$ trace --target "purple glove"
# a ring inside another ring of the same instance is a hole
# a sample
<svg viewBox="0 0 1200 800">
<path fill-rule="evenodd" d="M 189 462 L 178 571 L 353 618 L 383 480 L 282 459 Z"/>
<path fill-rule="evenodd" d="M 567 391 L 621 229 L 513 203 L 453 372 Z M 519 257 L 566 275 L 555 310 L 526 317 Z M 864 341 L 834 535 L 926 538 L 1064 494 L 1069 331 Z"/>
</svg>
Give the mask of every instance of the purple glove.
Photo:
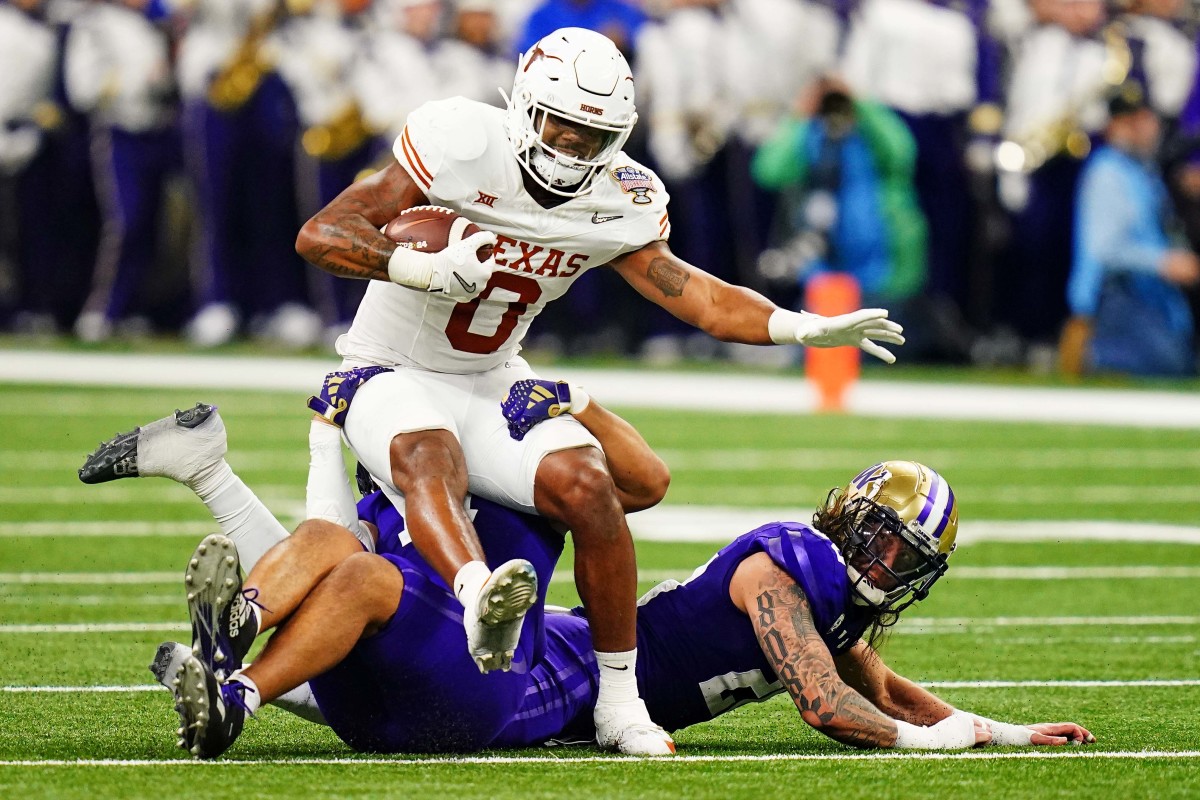
<svg viewBox="0 0 1200 800">
<path fill-rule="evenodd" d="M 515 382 L 501 404 L 502 412 L 507 421 L 510 434 L 513 439 L 520 441 L 537 424 L 549 418 L 557 417 L 571 408 L 571 391 L 567 382 L 530 379 Z"/>
<path fill-rule="evenodd" d="M 319 394 L 308 399 L 307 406 L 316 413 L 338 427 L 343 427 L 349 407 L 357 390 L 371 378 L 381 373 L 394 371 L 390 368 L 375 366 L 354 368 L 347 371 L 337 371 L 329 373 L 325 378 Z"/>
</svg>

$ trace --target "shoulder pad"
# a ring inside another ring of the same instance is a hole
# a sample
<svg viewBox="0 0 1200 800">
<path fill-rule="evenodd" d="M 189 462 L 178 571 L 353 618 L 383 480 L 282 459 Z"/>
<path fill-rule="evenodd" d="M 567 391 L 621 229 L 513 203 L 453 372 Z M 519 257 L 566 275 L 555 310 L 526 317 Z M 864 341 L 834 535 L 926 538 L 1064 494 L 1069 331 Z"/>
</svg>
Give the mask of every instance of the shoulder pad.
<svg viewBox="0 0 1200 800">
<path fill-rule="evenodd" d="M 432 190 L 434 194 L 444 196 L 445 184 L 456 164 L 474 161 L 486 152 L 488 144 L 487 120 L 484 113 L 491 107 L 462 97 L 455 97 L 445 100 L 427 102 L 410 113 L 403 131 L 393 146 L 394 155 L 427 194 Z M 441 192 L 434 188 L 434 182 L 442 183 Z"/>
</svg>

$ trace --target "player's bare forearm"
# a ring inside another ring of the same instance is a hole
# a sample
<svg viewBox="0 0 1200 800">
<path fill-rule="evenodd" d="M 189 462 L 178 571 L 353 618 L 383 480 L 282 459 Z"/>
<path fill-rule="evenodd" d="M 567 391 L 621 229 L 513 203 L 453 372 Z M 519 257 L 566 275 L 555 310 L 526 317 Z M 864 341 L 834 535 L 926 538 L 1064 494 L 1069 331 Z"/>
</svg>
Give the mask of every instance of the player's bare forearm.
<svg viewBox="0 0 1200 800">
<path fill-rule="evenodd" d="M 622 418 L 601 406 L 593 398 L 584 411 L 573 416 L 600 442 L 623 509 L 627 512 L 639 511 L 656 505 L 666 493 L 670 480 L 669 469 L 635 428 Z"/>
<path fill-rule="evenodd" d="M 428 202 L 399 163 L 392 162 L 387 168 L 350 186 L 305 224 L 297 237 L 296 251 L 312 264 L 336 276 L 361 279 L 389 280 L 388 262 L 397 245 L 380 232 L 380 228 L 408 208 Z"/>
<path fill-rule="evenodd" d="M 808 724 L 840 742 L 862 748 L 895 746 L 897 731 L 895 723 L 840 678 L 831 655 L 816 629 L 806 598 L 795 582 L 780 569 L 765 570 L 754 593 L 752 606 L 748 602 L 746 610 L 752 621 L 762 650 L 783 685 L 792 697 L 802 717 Z"/>
<path fill-rule="evenodd" d="M 933 725 L 951 715 L 955 709 L 935 695 L 917 684 L 897 674 L 886 665 L 877 653 L 864 642 L 860 641 L 849 651 L 834 660 L 842 679 L 888 716 L 911 724 L 925 726 Z"/>
<path fill-rule="evenodd" d="M 315 241 L 307 242 L 303 250 L 298 243 L 297 251 L 312 264 L 336 276 L 360 279 L 388 280 L 388 262 L 397 245 L 386 238 L 360 214 L 351 214 L 340 209 L 327 213 L 322 211 L 309 222 L 315 229 Z"/>
<path fill-rule="evenodd" d="M 665 242 L 655 242 L 611 262 L 613 267 L 640 294 L 679 318 L 722 341 L 761 345 L 771 344 L 767 326 L 768 320 L 777 307 L 762 295 L 747 288 L 727 283 L 691 265 L 674 255 Z"/>
</svg>

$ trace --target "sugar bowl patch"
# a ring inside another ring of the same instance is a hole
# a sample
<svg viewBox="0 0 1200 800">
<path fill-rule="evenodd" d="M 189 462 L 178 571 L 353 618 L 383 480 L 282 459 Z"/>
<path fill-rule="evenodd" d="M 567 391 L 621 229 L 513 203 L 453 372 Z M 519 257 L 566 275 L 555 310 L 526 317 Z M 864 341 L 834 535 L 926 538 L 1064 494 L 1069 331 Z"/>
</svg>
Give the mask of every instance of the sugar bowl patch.
<svg viewBox="0 0 1200 800">
<path fill-rule="evenodd" d="M 632 200 L 635 204 L 643 205 L 653 202 L 647 195 L 651 192 L 656 191 L 652 177 L 647 171 L 624 165 L 613 170 L 611 175 L 618 183 L 623 191 L 633 195 Z"/>
</svg>

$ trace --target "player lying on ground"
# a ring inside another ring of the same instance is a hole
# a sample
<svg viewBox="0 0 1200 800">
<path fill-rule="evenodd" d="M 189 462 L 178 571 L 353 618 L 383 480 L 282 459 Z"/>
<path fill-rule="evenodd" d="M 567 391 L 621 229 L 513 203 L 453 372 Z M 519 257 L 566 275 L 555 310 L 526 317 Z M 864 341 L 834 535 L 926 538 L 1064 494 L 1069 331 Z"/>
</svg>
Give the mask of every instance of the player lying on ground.
<svg viewBox="0 0 1200 800">
<path fill-rule="evenodd" d="M 856 346 L 888 362 L 895 361 L 885 345 L 903 343 L 900 327 L 880 308 L 829 318 L 783 310 L 753 291 L 726 283 L 678 259 L 669 248 L 668 196 L 657 176 L 621 151 L 637 120 L 631 69 L 612 41 L 595 32 L 571 27 L 553 32 L 520 58 L 506 111 L 461 97 L 425 104 L 411 113 L 393 148 L 395 160 L 377 174 L 348 188 L 302 227 L 296 250 L 317 267 L 336 275 L 371 281 L 351 328 L 336 344 L 346 368 L 377 365 L 395 368 L 365 385 L 345 424 L 347 441 L 390 498 L 405 497 L 413 543 L 463 603 L 469 651 L 483 670 L 507 668 L 506 653 L 516 643 L 523 609 L 510 602 L 502 619 L 487 621 L 478 612 L 479 598 L 492 595 L 498 581 L 527 590 L 528 564 L 505 564 L 493 579 L 471 520 L 460 510 L 467 492 L 561 523 L 573 533 L 576 585 L 591 617 L 596 656 L 605 666 L 595 715 L 601 741 L 638 755 L 669 752 L 669 738 L 648 718 L 636 688 L 636 562 L 621 503 L 595 439 L 569 417 L 549 421 L 520 442 L 508 439 L 494 408 L 514 381 L 537 377 L 517 352 L 532 320 L 590 269 L 609 266 L 647 299 L 720 340 L 762 345 Z M 380 231 L 404 211 L 431 203 L 454 210 L 484 230 L 469 237 L 458 220 L 443 251 L 426 254 L 415 241 L 403 247 Z M 491 244 L 494 254 L 480 262 L 477 250 Z"/>
<path fill-rule="evenodd" d="M 346 527 L 311 519 L 254 565 L 243 589 L 228 540 L 211 536 L 198 550 L 187 572 L 197 656 L 184 645 L 164 645 L 153 669 L 164 683 L 173 684 L 182 720 L 180 744 L 202 758 L 220 755 L 238 736 L 246 714 L 265 701 L 311 698 L 307 718 L 323 715 L 345 742 L 360 750 L 422 752 L 536 745 L 553 738 L 591 738 L 599 675 L 582 609 L 542 616 L 541 595 L 527 619 L 511 673 L 482 677 L 463 652 L 456 600 L 431 568 L 398 539 L 405 521 L 386 499 L 374 493 L 354 507 L 340 459 L 314 456 L 310 484 L 332 485 L 353 525 L 368 522 L 382 556 L 370 555 Z M 819 508 L 813 524 L 771 523 L 739 537 L 684 583 L 665 582 L 642 599 L 638 623 L 639 665 L 636 679 L 652 713 L 672 730 L 708 720 L 742 704 L 788 690 L 806 723 L 838 740 L 860 747 L 962 748 L 984 743 L 1045 745 L 1095 741 L 1090 733 L 1072 722 L 1019 726 L 985 720 L 957 710 L 887 668 L 865 640 L 931 587 L 944 571 L 958 523 L 953 494 L 937 474 L 913 462 L 886 462 L 866 470 Z M 142 463 L 188 462 L 192 471 L 223 465 L 224 437 L 219 415 L 203 407 L 147 426 L 134 435 Z M 545 521 L 476 499 L 478 530 L 498 558 L 524 552 L 548 579 L 563 540 Z M 624 449 L 607 442 L 615 473 L 636 472 L 640 446 L 624 438 Z M 238 672 L 254 634 L 278 627 L 257 662 Z M 193 589 L 211 579 L 228 611 Z M 226 518 L 221 527 L 244 543 L 255 537 Z M 605 420 L 597 407 L 580 415 L 583 424 Z M 532 422 L 513 413 L 514 425 Z M 605 442 L 602 424 L 592 430 Z"/>
</svg>

